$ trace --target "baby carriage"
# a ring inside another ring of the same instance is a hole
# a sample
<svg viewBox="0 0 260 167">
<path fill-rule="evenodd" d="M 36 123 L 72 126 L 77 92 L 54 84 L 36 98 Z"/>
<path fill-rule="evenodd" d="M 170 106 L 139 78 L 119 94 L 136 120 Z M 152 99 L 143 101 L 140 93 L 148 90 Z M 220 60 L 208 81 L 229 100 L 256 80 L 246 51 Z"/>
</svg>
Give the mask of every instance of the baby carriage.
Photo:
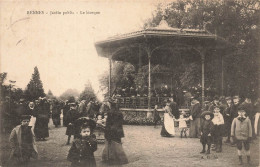
<svg viewBox="0 0 260 167">
<path fill-rule="evenodd" d="M 96 128 L 95 128 L 93 133 L 96 135 L 97 142 L 100 143 L 104 143 L 105 141 L 104 130 L 105 132 L 105 124 L 97 121 L 96 126 Z"/>
</svg>

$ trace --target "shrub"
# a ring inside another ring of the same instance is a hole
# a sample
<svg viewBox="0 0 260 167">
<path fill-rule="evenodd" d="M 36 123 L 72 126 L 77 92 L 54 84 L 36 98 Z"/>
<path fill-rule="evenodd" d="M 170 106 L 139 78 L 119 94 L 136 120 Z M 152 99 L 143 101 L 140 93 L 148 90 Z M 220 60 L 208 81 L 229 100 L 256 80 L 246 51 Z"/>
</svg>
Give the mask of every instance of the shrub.
<svg viewBox="0 0 260 167">
<path fill-rule="evenodd" d="M 154 125 L 153 118 L 148 118 L 147 119 L 146 114 L 140 113 L 135 112 L 127 111 L 128 112 L 123 112 L 124 116 L 124 124 L 127 125 Z M 158 124 L 162 124 L 162 121 L 159 121 Z"/>
</svg>

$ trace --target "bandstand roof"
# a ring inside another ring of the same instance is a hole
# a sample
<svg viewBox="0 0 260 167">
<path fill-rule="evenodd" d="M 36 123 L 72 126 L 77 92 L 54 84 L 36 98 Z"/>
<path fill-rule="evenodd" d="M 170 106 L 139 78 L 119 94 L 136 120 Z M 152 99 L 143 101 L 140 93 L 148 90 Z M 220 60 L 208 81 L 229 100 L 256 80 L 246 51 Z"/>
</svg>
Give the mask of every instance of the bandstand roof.
<svg viewBox="0 0 260 167">
<path fill-rule="evenodd" d="M 192 60 L 192 56 L 195 60 L 199 53 L 197 53 L 203 50 L 207 52 L 214 52 L 217 50 L 225 50 L 230 49 L 230 46 L 223 40 L 214 34 L 210 33 L 206 30 L 192 29 L 182 29 L 169 27 L 166 21 L 163 19 L 158 26 L 124 34 L 113 36 L 101 41 L 96 42 L 95 45 L 98 55 L 103 57 L 110 58 L 117 61 L 123 61 L 128 62 L 132 64 L 138 64 L 140 55 L 142 56 L 142 63 L 145 64 L 147 61 L 147 56 L 143 56 L 141 55 L 147 55 L 147 47 L 151 52 L 151 63 L 162 64 L 169 62 L 169 59 L 175 59 L 179 56 Z"/>
</svg>

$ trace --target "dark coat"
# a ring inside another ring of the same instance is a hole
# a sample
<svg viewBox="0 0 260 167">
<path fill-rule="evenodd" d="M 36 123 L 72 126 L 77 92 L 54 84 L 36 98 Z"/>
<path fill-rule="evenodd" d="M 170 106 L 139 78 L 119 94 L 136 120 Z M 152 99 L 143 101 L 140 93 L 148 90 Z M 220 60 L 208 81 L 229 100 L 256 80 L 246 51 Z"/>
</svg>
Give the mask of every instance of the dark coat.
<svg viewBox="0 0 260 167">
<path fill-rule="evenodd" d="M 68 111 L 69 111 L 70 107 L 67 103 L 63 108 L 63 126 L 67 126 L 68 122 L 67 124 L 66 116 Z"/>
<path fill-rule="evenodd" d="M 50 111 L 50 104 L 46 102 L 44 102 L 40 103 L 37 107 L 37 115 L 35 116 L 42 118 L 47 118 L 48 122 L 49 121 Z"/>
<path fill-rule="evenodd" d="M 75 133 L 75 121 L 79 118 L 79 114 L 77 110 L 71 109 L 67 112 L 66 117 L 66 119 L 68 124 L 67 126 L 66 135 L 74 135 Z"/>
<path fill-rule="evenodd" d="M 53 104 L 52 111 L 52 116 L 56 117 L 54 116 L 60 116 L 61 112 L 61 109 L 59 105 L 55 104 L 54 106 Z"/>
<path fill-rule="evenodd" d="M 212 121 L 210 120 L 203 120 L 201 123 L 201 128 L 200 126 L 202 134 L 202 135 L 200 140 L 202 144 L 211 144 L 212 142 L 212 136 L 214 133 L 214 125 Z M 207 135 L 211 134 L 210 135 L 210 136 Z"/>
<path fill-rule="evenodd" d="M 54 125 L 60 125 L 60 120 L 61 108 L 58 104 L 54 104 L 52 108 L 52 118 Z"/>
<path fill-rule="evenodd" d="M 223 115 L 225 124 L 230 124 L 231 126 L 232 122 L 231 116 L 233 105 L 232 103 L 229 107 L 228 105 L 229 104 L 227 104 L 224 110 Z"/>
<path fill-rule="evenodd" d="M 10 140 L 10 146 L 12 150 L 10 156 L 10 160 L 14 157 L 21 157 L 26 156 L 22 153 L 26 153 L 21 150 L 22 148 L 23 150 L 23 143 L 25 143 L 31 147 L 28 147 L 27 153 L 31 154 L 28 156 L 35 158 L 39 157 L 38 156 L 38 152 L 35 143 L 33 130 L 32 132 L 31 128 L 28 128 L 29 133 L 27 133 L 27 136 L 23 137 L 22 125 L 17 125 L 12 131 L 10 135 L 9 142 Z M 26 141 L 22 141 L 25 139 L 23 138 L 26 138 L 30 140 L 30 142 Z"/>
<path fill-rule="evenodd" d="M 191 106 L 191 113 L 190 113 L 193 119 L 198 118 L 200 118 L 201 114 L 201 107 L 200 103 L 197 103 Z"/>
<path fill-rule="evenodd" d="M 85 116 L 87 116 L 91 118 L 95 118 L 94 117 L 96 114 L 97 112 L 93 109 L 95 109 L 94 104 L 94 103 L 90 101 L 87 106 L 86 109 L 86 115 L 82 115 Z"/>
<path fill-rule="evenodd" d="M 232 120 L 238 116 L 238 109 L 240 108 L 241 104 L 239 103 L 237 104 L 232 105 L 231 112 L 231 120 L 234 121 Z"/>
<path fill-rule="evenodd" d="M 31 108 L 28 106 L 26 109 L 26 114 L 24 115 L 31 115 L 35 117 L 37 116 L 37 107 Z"/>
<path fill-rule="evenodd" d="M 26 105 L 21 103 L 19 104 L 17 104 L 15 108 L 15 116 L 16 118 L 15 119 L 16 125 L 20 124 L 20 119 L 22 115 L 26 115 Z"/>
<path fill-rule="evenodd" d="M 160 121 L 161 119 L 158 111 L 156 110 L 158 109 L 154 109 L 153 114 L 153 121 L 156 122 Z"/>
<path fill-rule="evenodd" d="M 26 105 L 21 103 L 19 104 L 17 104 L 17 106 L 15 110 L 16 114 L 20 117 L 22 115 L 26 115 Z"/>
<path fill-rule="evenodd" d="M 170 107 L 172 110 L 172 115 L 174 115 L 177 120 L 179 117 L 179 112 L 178 108 L 177 103 L 173 102 L 170 103 Z"/>
<path fill-rule="evenodd" d="M 226 127 L 222 124 L 220 125 L 214 125 L 214 134 L 213 135 L 215 139 L 218 139 L 223 137 L 224 135 L 225 137 L 225 133 L 226 133 L 224 128 Z"/>
<path fill-rule="evenodd" d="M 42 138 L 49 137 L 49 133 L 48 126 L 50 110 L 50 105 L 47 103 L 40 103 L 37 108 L 36 111 L 36 121 L 34 131 L 36 138 Z"/>
<path fill-rule="evenodd" d="M 90 135 L 92 136 L 85 139 L 75 139 L 72 144 L 72 146 L 69 151 L 67 158 L 70 162 L 72 162 L 71 166 L 78 166 L 91 167 L 95 167 L 96 165 L 95 156 L 94 158 L 94 153 L 97 149 L 97 145 L 96 136 L 94 135 Z"/>
<path fill-rule="evenodd" d="M 16 122 L 15 116 L 16 118 L 14 111 L 11 109 L 10 111 L 11 104 L 10 106 L 8 102 L 4 102 L 0 105 L 1 109 L 0 107 L 1 116 L 0 114 L 1 124 L 1 128 L 2 128 L 9 131 L 10 130 L 11 132 L 11 128 L 16 124 L 15 120 Z"/>
<path fill-rule="evenodd" d="M 246 115 L 251 119 L 249 120 L 253 120 L 253 119 L 255 115 L 254 107 L 252 103 L 249 103 L 243 102 L 240 107 L 244 109 L 246 111 Z"/>
<path fill-rule="evenodd" d="M 121 141 L 121 138 L 124 137 L 123 124 L 123 117 L 122 113 L 116 112 L 109 112 L 108 115 L 106 125 L 105 132 L 105 136 L 106 140 L 111 141 L 109 140 L 117 141 Z"/>
<path fill-rule="evenodd" d="M 231 118 L 232 114 L 231 114 L 232 112 L 233 105 L 232 102 L 230 106 L 228 106 L 228 103 L 224 109 L 223 113 L 224 123 L 224 135 L 226 136 L 230 134 L 232 121 L 232 116 Z"/>
</svg>

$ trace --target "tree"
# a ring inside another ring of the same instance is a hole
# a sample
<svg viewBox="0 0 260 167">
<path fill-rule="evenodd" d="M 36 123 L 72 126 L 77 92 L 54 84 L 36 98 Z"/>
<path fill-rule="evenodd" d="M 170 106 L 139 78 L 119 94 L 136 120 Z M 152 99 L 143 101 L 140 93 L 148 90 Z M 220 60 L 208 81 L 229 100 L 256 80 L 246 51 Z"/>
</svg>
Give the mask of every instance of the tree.
<svg viewBox="0 0 260 167">
<path fill-rule="evenodd" d="M 1 100 L 4 100 L 7 96 L 12 102 L 15 101 L 19 101 L 19 99 L 24 98 L 24 93 L 22 89 L 20 88 L 15 88 L 15 86 L 16 85 L 10 84 L 15 82 L 16 81 L 11 81 L 10 79 L 9 84 L 5 84 L 4 82 L 6 81 L 7 77 L 7 73 L 0 73 L 0 88 Z"/>
<path fill-rule="evenodd" d="M 18 100 L 24 98 L 24 93 L 22 89 L 20 88 L 14 88 L 16 89 L 12 89 L 11 95 L 11 99 L 15 101 L 20 101 Z"/>
<path fill-rule="evenodd" d="M 1 99 L 4 99 L 8 93 L 8 85 L 4 85 L 4 83 L 7 77 L 7 73 L 3 72 L 5 73 L 0 73 L 0 85 L 1 83 L 0 88 Z"/>
<path fill-rule="evenodd" d="M 39 98 L 40 97 L 44 97 L 45 95 L 43 87 L 42 82 L 40 79 L 40 74 L 38 70 L 37 65 L 34 69 L 34 74 L 33 72 L 32 77 L 26 88 L 25 93 L 27 100 L 35 100 Z"/>
<path fill-rule="evenodd" d="M 236 49 L 232 54 L 227 54 L 223 52 L 211 51 L 206 53 L 205 64 L 205 91 L 206 95 L 213 95 L 220 94 L 221 84 L 221 62 L 220 55 L 223 55 L 224 65 L 223 63 L 224 79 L 224 95 L 232 96 L 234 95 L 247 96 L 255 99 L 260 89 L 259 85 L 260 81 L 259 74 L 260 76 L 260 54 L 259 49 L 260 43 L 260 5 L 258 0 L 249 0 L 245 1 L 235 0 L 230 0 L 226 1 L 216 0 L 207 1 L 203 0 L 179 0 L 167 4 L 166 8 L 159 4 L 153 16 L 144 24 L 144 28 L 153 27 L 158 26 L 164 15 L 169 26 L 178 28 L 203 29 L 212 34 L 216 34 L 217 36 Z M 176 55 L 171 56 L 168 60 L 164 60 L 160 55 L 160 59 L 166 66 L 160 65 L 158 69 L 156 64 L 151 65 L 152 72 L 158 71 L 152 74 L 152 84 L 160 80 L 165 81 L 160 73 L 165 71 L 171 73 L 174 83 L 174 87 L 178 89 L 182 88 L 196 93 L 201 92 L 201 62 L 197 55 L 189 51 L 185 51 L 178 62 L 174 64 L 174 59 Z M 129 71 L 125 73 L 125 66 L 129 63 L 121 62 L 115 62 L 113 65 L 111 84 L 112 91 L 119 87 L 123 88 L 129 84 L 132 86 L 147 86 L 148 66 L 144 66 L 138 69 L 138 73 Z M 101 85 L 108 86 L 108 71 L 100 79 Z M 134 82 L 128 82 L 132 80 Z M 183 56 L 187 54 L 188 56 Z"/>
<path fill-rule="evenodd" d="M 0 73 L 0 83 L 2 86 L 7 77 L 7 73 L 5 71 L 4 73 Z"/>
<path fill-rule="evenodd" d="M 59 99 L 63 100 L 63 101 L 67 100 L 74 101 L 75 103 L 75 98 L 78 97 L 79 97 L 79 91 L 75 89 L 67 89 L 65 92 L 60 95 Z M 73 96 L 74 100 L 72 98 Z"/>
<path fill-rule="evenodd" d="M 49 96 L 53 96 L 53 94 L 51 90 L 49 90 L 47 94 Z"/>
<path fill-rule="evenodd" d="M 83 92 L 80 93 L 79 100 L 86 100 L 87 102 L 90 101 L 90 98 L 96 98 L 96 96 L 93 88 L 92 87 L 91 83 L 90 82 L 89 80 L 86 85 L 85 83 L 85 90 L 84 88 Z"/>
<path fill-rule="evenodd" d="M 165 12 L 166 20 L 170 26 L 180 28 L 206 29 L 206 31 L 217 35 L 231 45 L 238 49 L 232 54 L 225 55 L 224 59 L 225 85 L 226 95 L 233 95 L 238 94 L 242 96 L 248 96 L 254 98 L 257 96 L 256 92 L 259 92 L 259 76 L 260 72 L 259 68 L 260 64 L 259 58 L 260 32 L 260 5 L 258 0 L 249 0 L 245 1 L 235 0 L 224 1 L 214 0 L 210 1 L 192 0 L 178 0 L 167 5 L 167 8 L 163 8 L 162 5 L 158 5 L 157 9 L 153 17 L 144 24 L 144 27 L 153 27 L 159 24 Z M 218 94 L 220 87 L 220 66 L 219 55 L 224 53 L 211 52 L 206 55 L 206 67 L 205 75 L 206 77 L 205 85 L 207 89 L 213 90 Z M 185 69 L 179 77 L 182 87 L 187 87 L 191 88 L 195 86 L 200 84 L 201 72 L 199 65 L 195 62 L 185 62 L 183 67 Z M 209 56 L 212 58 L 207 60 Z M 199 85 L 195 87 L 198 89 Z"/>
<path fill-rule="evenodd" d="M 53 94 L 51 90 L 49 90 L 46 96 L 48 99 L 56 99 L 56 98 Z"/>
</svg>

